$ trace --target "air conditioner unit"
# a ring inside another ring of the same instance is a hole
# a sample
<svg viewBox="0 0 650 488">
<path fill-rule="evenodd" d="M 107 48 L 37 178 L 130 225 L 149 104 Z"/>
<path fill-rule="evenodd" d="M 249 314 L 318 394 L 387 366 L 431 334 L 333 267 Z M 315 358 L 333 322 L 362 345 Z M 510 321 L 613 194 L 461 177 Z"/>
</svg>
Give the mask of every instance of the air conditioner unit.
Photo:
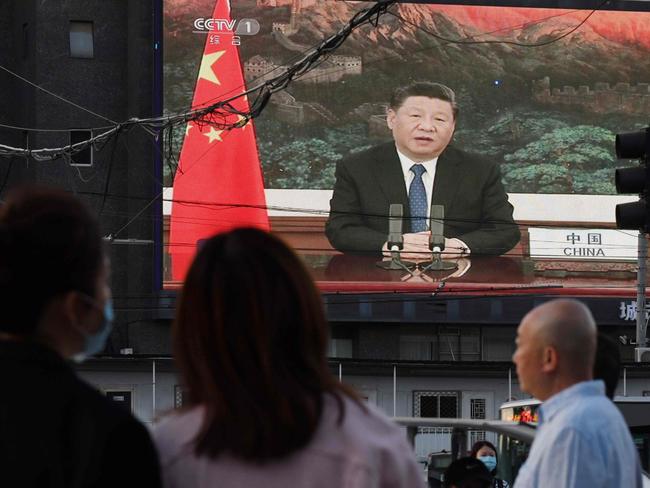
<svg viewBox="0 0 650 488">
<path fill-rule="evenodd" d="M 650 362 L 650 347 L 643 347 L 639 348 L 635 348 L 635 361 L 638 362 Z"/>
</svg>

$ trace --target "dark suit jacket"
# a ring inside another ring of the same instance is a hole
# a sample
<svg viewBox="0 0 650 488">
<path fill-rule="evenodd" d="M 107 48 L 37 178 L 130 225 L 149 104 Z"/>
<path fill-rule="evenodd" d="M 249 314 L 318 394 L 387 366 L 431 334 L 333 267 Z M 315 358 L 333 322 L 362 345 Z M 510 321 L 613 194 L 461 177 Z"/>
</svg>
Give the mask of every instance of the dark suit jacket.
<svg viewBox="0 0 650 488">
<path fill-rule="evenodd" d="M 40 345 L 27 341 L 0 341 L 0 380 L 3 390 L 0 394 L 0 485 L 9 487 L 42 488 L 157 488 L 161 486 L 157 453 L 146 428 L 132 417 L 130 413 L 117 406 L 87 384 L 80 380 L 68 364 L 54 352 Z"/>
<path fill-rule="evenodd" d="M 369 253 L 378 254 L 387 239 L 388 229 L 388 212 L 390 204 L 401 203 L 404 207 L 404 233 L 410 232 L 409 205 L 403 174 L 394 141 L 373 148 L 343 160 L 337 164 L 335 186 L 330 205 L 330 214 L 326 227 L 326 234 L 333 247 L 344 252 Z M 501 181 L 499 166 L 493 162 L 463 152 L 448 146 L 438 159 L 433 190 L 432 204 L 445 205 L 444 235 L 448 238 L 459 238 L 467 244 L 473 254 L 500 255 L 513 248 L 520 239 L 520 232 L 512 217 L 513 207 L 509 202 Z"/>
</svg>

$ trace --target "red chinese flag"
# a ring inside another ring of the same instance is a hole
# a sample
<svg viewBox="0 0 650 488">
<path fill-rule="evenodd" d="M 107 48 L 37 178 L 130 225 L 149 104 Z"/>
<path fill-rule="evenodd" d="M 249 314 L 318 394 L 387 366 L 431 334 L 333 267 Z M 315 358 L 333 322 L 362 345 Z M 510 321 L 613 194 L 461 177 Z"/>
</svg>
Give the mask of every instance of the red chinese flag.
<svg viewBox="0 0 650 488">
<path fill-rule="evenodd" d="M 183 280 L 194 256 L 197 242 L 218 233 L 225 232 L 237 227 L 256 227 L 269 231 L 269 223 L 265 203 L 264 187 L 253 122 L 251 121 L 243 127 L 225 131 L 213 126 L 191 122 L 187 124 L 178 167 L 174 180 L 169 249 L 172 256 L 172 276 L 174 280 Z M 208 32 L 195 88 L 192 107 L 197 108 L 229 98 L 246 90 L 237 46 L 239 40 L 233 33 L 224 29 Z M 228 0 L 217 0 L 212 18 L 230 20 L 230 4 Z M 230 103 L 239 111 L 248 112 L 248 99 L 242 97 Z M 243 117 L 233 114 L 225 122 L 235 123 Z"/>
</svg>

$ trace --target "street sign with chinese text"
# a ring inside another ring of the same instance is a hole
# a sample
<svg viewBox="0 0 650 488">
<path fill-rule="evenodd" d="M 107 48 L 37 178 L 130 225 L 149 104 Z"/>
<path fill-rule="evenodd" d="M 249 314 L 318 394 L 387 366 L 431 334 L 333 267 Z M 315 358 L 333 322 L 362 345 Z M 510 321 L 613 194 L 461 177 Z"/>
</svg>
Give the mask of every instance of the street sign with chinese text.
<svg viewBox="0 0 650 488">
<path fill-rule="evenodd" d="M 635 322 L 637 318 L 637 303 L 635 299 L 630 301 L 621 301 L 619 305 L 619 318 L 626 321 L 631 321 Z M 646 319 L 647 321 L 650 314 L 650 304 L 646 304 Z"/>
</svg>

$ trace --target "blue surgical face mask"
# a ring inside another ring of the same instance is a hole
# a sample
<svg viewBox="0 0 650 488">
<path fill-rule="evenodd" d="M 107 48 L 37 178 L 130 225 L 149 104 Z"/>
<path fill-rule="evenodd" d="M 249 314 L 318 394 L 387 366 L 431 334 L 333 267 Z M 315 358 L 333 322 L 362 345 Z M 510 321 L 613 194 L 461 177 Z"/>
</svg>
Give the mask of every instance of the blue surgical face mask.
<svg viewBox="0 0 650 488">
<path fill-rule="evenodd" d="M 495 456 L 479 456 L 478 459 L 484 463 L 487 468 L 489 472 L 491 472 L 495 469 L 497 465 L 497 461 Z"/>
<path fill-rule="evenodd" d="M 104 348 L 107 340 L 112 330 L 112 326 L 114 318 L 114 312 L 111 298 L 110 300 L 108 298 L 103 309 L 103 320 L 101 325 L 95 333 L 89 334 L 84 334 L 84 346 L 82 351 L 76 354 L 72 359 L 76 362 L 82 362 L 88 357 L 98 353 Z M 93 304 L 97 304 L 96 300 L 91 299 Z"/>
</svg>

